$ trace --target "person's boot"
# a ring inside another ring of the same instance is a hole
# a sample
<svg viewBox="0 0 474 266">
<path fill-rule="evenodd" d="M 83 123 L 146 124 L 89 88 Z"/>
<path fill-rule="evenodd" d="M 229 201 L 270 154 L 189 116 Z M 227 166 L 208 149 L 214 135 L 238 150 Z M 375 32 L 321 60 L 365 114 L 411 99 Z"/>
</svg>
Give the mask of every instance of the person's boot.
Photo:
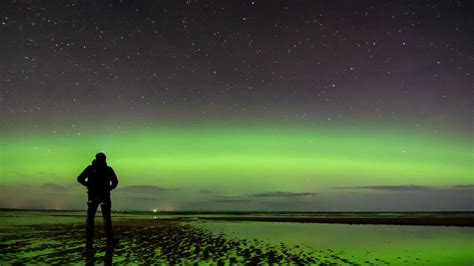
<svg viewBox="0 0 474 266">
<path fill-rule="evenodd" d="M 119 243 L 119 239 L 117 238 L 110 238 L 108 239 L 107 240 L 107 246 L 113 246 Z"/>
</svg>

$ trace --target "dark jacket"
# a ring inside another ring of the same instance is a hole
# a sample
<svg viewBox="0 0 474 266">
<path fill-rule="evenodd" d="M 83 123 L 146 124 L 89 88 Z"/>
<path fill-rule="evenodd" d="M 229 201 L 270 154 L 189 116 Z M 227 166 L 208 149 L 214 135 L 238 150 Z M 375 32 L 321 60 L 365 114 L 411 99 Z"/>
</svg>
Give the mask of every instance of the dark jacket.
<svg viewBox="0 0 474 266">
<path fill-rule="evenodd" d="M 88 188 L 88 192 L 89 196 L 93 196 L 104 197 L 110 196 L 110 191 L 116 188 L 118 184 L 118 180 L 116 175 L 112 168 L 108 166 L 105 162 L 100 162 L 95 159 L 91 165 L 87 166 L 83 172 L 78 176 L 77 181 Z"/>
</svg>

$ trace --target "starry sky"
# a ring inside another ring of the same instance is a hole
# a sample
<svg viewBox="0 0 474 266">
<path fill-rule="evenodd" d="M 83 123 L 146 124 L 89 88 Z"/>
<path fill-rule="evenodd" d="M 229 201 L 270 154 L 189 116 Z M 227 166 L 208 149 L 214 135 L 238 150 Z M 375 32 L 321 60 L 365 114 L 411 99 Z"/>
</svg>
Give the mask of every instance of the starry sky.
<svg viewBox="0 0 474 266">
<path fill-rule="evenodd" d="M 84 209 L 86 194 L 75 179 L 99 151 L 105 152 L 119 179 L 119 188 L 113 193 L 114 209 L 145 210 L 342 211 L 391 210 L 473 210 L 473 131 L 474 7 L 472 1 L 261 1 L 173 1 L 129 0 L 99 1 L 77 0 L 45 1 L 9 0 L 0 2 L 0 208 Z"/>
</svg>

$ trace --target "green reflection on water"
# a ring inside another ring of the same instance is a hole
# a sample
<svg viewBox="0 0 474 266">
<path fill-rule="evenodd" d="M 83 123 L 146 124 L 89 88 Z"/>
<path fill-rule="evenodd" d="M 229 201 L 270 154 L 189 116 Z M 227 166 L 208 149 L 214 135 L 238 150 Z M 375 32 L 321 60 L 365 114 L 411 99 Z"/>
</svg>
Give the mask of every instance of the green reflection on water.
<svg viewBox="0 0 474 266">
<path fill-rule="evenodd" d="M 264 253 L 271 250 L 286 256 L 279 261 L 283 263 L 292 256 L 285 254 L 306 254 L 320 261 L 377 264 L 384 263 L 410 265 L 472 265 L 474 261 L 474 228 L 430 226 L 358 225 L 263 222 L 244 222 L 184 220 L 167 217 L 147 215 L 115 214 L 114 223 L 121 241 L 118 249 L 113 252 L 113 256 L 107 256 L 100 230 L 97 239 L 99 250 L 93 256 L 96 262 L 109 259 L 116 263 L 138 263 L 146 261 L 166 258 L 167 254 L 161 254 L 161 249 L 174 245 L 185 247 L 187 253 L 173 253 L 173 256 L 187 256 L 182 262 L 190 262 L 203 258 L 188 256 L 197 249 L 196 243 L 223 243 L 227 245 L 235 243 L 236 247 L 228 249 L 227 256 L 235 258 L 241 261 L 244 250 L 250 250 L 251 256 L 258 250 Z M 47 263 L 74 263 L 84 260 L 82 239 L 85 212 L 0 212 L 0 237 L 4 247 L 22 247 L 20 251 L 10 249 L 10 257 L 0 257 L 0 262 L 10 262 L 17 259 L 23 261 L 41 261 Z M 200 215 L 188 215 L 187 219 Z M 210 257 L 208 261 L 214 261 L 215 257 Z M 222 233 L 225 239 L 218 239 Z M 191 229 L 189 225 L 200 230 Z M 96 226 L 102 228 L 100 222 Z"/>
<path fill-rule="evenodd" d="M 429 226 L 364 225 L 322 224 L 287 223 L 269 222 L 214 222 L 197 222 L 193 224 L 209 230 L 216 234 L 223 233 L 230 237 L 245 239 L 254 239 L 274 244 L 283 243 L 301 248 L 307 248 L 322 252 L 326 250 L 331 250 L 338 254 L 363 262 L 367 260 L 373 261 L 379 259 L 395 264 L 405 264 L 458 265 L 472 265 L 474 261 L 474 228 Z"/>
</svg>

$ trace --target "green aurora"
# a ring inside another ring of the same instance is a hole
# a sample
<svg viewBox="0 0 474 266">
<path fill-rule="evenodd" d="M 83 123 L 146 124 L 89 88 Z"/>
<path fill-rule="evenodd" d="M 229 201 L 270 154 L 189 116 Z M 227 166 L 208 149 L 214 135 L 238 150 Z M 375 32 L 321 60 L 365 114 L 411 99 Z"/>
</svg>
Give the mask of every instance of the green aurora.
<svg viewBox="0 0 474 266">
<path fill-rule="evenodd" d="M 4 133 L 1 139 L 1 182 L 5 185 L 53 183 L 70 185 L 98 151 L 104 151 L 108 156 L 108 162 L 116 171 L 122 185 L 157 185 L 170 188 L 190 188 L 209 189 L 240 193 L 268 191 L 320 191 L 331 188 L 345 186 L 406 185 L 447 186 L 473 183 L 472 140 L 464 136 L 436 134 L 399 128 L 354 128 L 264 124 L 223 126 L 218 124 L 204 125 L 141 127 L 126 129 L 109 129 L 89 127 L 81 132 L 67 135 L 58 132 L 44 131 Z"/>
</svg>

